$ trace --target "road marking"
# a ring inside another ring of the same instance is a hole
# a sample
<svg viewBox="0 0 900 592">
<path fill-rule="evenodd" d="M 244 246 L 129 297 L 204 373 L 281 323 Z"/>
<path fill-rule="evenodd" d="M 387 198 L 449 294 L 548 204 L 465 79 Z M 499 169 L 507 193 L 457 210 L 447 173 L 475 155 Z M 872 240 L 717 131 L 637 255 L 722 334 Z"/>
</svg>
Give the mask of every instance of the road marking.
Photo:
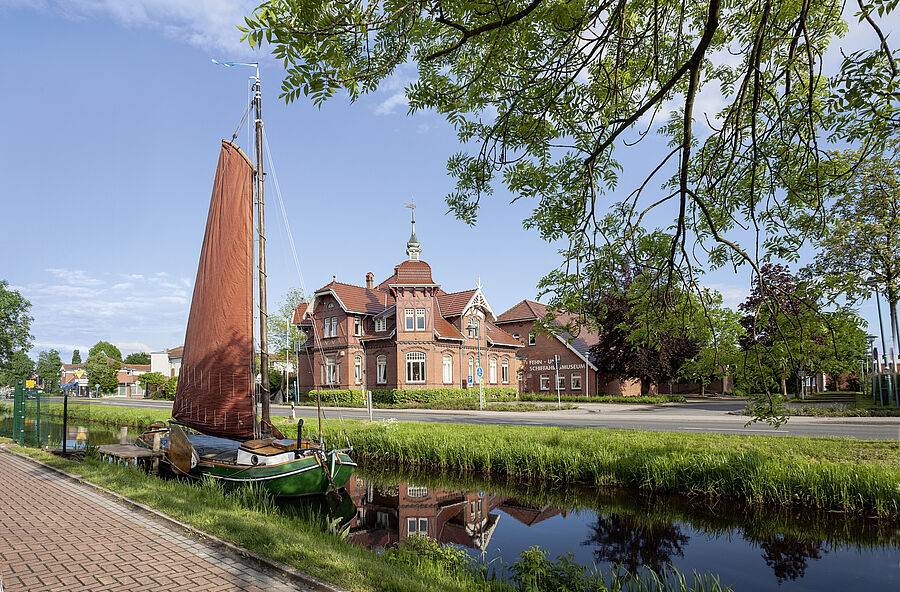
<svg viewBox="0 0 900 592">
<path fill-rule="evenodd" d="M 686 427 L 681 429 L 690 430 L 713 431 L 731 431 L 754 432 L 777 433 L 791 433 L 787 430 L 775 429 L 766 430 L 760 429 L 726 428 L 706 428 Z"/>
</svg>

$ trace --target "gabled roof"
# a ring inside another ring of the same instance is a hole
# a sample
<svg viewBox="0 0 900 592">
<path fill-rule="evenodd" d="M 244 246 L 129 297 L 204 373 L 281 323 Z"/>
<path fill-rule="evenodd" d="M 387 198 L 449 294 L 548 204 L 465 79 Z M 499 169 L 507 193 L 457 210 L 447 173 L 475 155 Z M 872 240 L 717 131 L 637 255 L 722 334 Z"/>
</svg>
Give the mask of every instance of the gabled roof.
<svg viewBox="0 0 900 592">
<path fill-rule="evenodd" d="M 536 302 L 528 300 L 523 300 L 502 314 L 497 319 L 498 324 L 499 323 L 528 320 L 535 320 L 543 318 L 547 315 L 548 308 L 546 305 Z"/>
<path fill-rule="evenodd" d="M 377 289 L 372 289 L 333 281 L 315 292 L 312 311 L 314 309 L 315 298 L 331 292 L 345 311 L 366 314 L 377 314 L 381 312 L 389 305 L 393 303 L 386 293 Z"/>
<path fill-rule="evenodd" d="M 184 348 L 183 346 L 179 346 L 168 350 L 168 357 L 171 358 L 182 357 Z"/>
<path fill-rule="evenodd" d="M 151 364 L 126 364 L 128 363 L 122 365 L 124 369 L 128 369 L 140 371 L 151 371 Z"/>
<path fill-rule="evenodd" d="M 467 305 L 471 300 L 476 290 L 473 289 L 464 291 L 452 293 L 440 293 L 437 297 L 441 315 L 445 317 L 451 317 L 461 315 Z"/>
<path fill-rule="evenodd" d="M 499 316 L 497 321 L 499 324 L 524 321 L 534 321 L 545 318 L 549 312 L 554 318 L 554 323 L 559 329 L 567 324 L 575 317 L 567 313 L 557 312 L 543 304 L 528 300 L 524 300 Z M 564 330 L 560 329 L 552 334 L 579 356 L 592 368 L 597 369 L 590 360 L 590 351 L 591 347 L 598 344 L 600 340 L 598 334 L 581 329 L 576 336 Z"/>
<path fill-rule="evenodd" d="M 291 323 L 295 325 L 299 324 L 305 320 L 305 317 L 308 306 L 308 303 L 300 303 L 294 310 L 294 311 Z"/>
<path fill-rule="evenodd" d="M 489 342 L 494 344 L 521 347 L 525 347 L 524 345 L 503 330 L 490 322 L 485 323 L 487 330 L 486 336 Z"/>
<path fill-rule="evenodd" d="M 438 338 L 443 338 L 463 341 L 465 339 L 461 332 L 452 324 L 442 317 L 439 311 L 437 302 L 435 302 L 433 311 L 434 327 L 434 332 Z"/>
</svg>

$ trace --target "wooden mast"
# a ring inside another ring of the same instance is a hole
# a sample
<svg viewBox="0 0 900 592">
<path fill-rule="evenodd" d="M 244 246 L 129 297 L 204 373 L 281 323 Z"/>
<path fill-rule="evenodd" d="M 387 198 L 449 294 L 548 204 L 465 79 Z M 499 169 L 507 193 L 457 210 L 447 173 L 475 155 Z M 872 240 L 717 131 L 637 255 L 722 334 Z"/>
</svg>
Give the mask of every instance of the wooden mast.
<svg viewBox="0 0 900 592">
<path fill-rule="evenodd" d="M 257 64 L 257 72 L 253 88 L 253 98 L 255 113 L 256 182 L 257 193 L 258 239 L 258 254 L 260 330 L 260 371 L 261 381 L 259 395 L 262 405 L 262 412 L 261 423 L 265 425 L 270 423 L 269 392 L 268 346 L 267 323 L 265 233 L 264 208 L 264 196 L 263 185 L 264 181 L 262 136 L 263 124 L 261 114 L 261 93 L 259 72 Z"/>
</svg>

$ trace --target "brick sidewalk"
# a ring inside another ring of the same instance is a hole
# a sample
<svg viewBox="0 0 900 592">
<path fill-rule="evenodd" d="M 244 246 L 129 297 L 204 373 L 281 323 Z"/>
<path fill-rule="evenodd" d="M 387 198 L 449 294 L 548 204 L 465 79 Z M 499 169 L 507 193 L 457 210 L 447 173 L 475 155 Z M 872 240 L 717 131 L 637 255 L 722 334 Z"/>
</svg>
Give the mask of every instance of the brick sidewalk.
<svg viewBox="0 0 900 592">
<path fill-rule="evenodd" d="M 243 591 L 276 592 L 292 590 L 312 590 L 286 578 L 262 571 L 254 563 L 229 550 L 216 547 L 188 536 L 166 523 L 55 472 L 7 453 L 0 452 L 0 588 L 3 592 L 92 590 L 97 591 Z"/>
</svg>

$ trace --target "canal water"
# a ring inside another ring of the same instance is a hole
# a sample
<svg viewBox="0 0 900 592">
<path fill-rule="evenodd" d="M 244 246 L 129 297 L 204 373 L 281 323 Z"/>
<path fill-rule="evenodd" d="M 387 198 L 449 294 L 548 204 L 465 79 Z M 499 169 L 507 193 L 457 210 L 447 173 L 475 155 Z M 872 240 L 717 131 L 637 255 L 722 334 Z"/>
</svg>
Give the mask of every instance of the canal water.
<svg viewBox="0 0 900 592">
<path fill-rule="evenodd" d="M 342 493 L 341 501 L 310 499 L 278 502 L 283 513 L 326 511 L 342 518 L 351 542 L 378 551 L 417 533 L 462 548 L 472 557 L 499 568 L 514 563 L 522 551 L 538 545 L 552 558 L 571 553 L 580 564 L 608 569 L 614 562 L 634 571 L 642 569 L 662 570 L 671 565 L 688 576 L 695 570 L 719 575 L 721 583 L 740 591 L 827 591 L 900 589 L 900 517 L 893 520 L 785 507 L 764 507 L 675 496 L 651 496 L 623 489 L 574 487 L 379 468 L 362 463 Z M 69 442 L 86 437 L 90 445 L 118 442 L 118 428 L 75 420 L 69 425 Z M 58 443 L 63 432 L 60 423 L 45 419 L 40 425 L 42 436 Z M 11 436 L 12 419 L 0 417 L 0 436 Z"/>
</svg>

